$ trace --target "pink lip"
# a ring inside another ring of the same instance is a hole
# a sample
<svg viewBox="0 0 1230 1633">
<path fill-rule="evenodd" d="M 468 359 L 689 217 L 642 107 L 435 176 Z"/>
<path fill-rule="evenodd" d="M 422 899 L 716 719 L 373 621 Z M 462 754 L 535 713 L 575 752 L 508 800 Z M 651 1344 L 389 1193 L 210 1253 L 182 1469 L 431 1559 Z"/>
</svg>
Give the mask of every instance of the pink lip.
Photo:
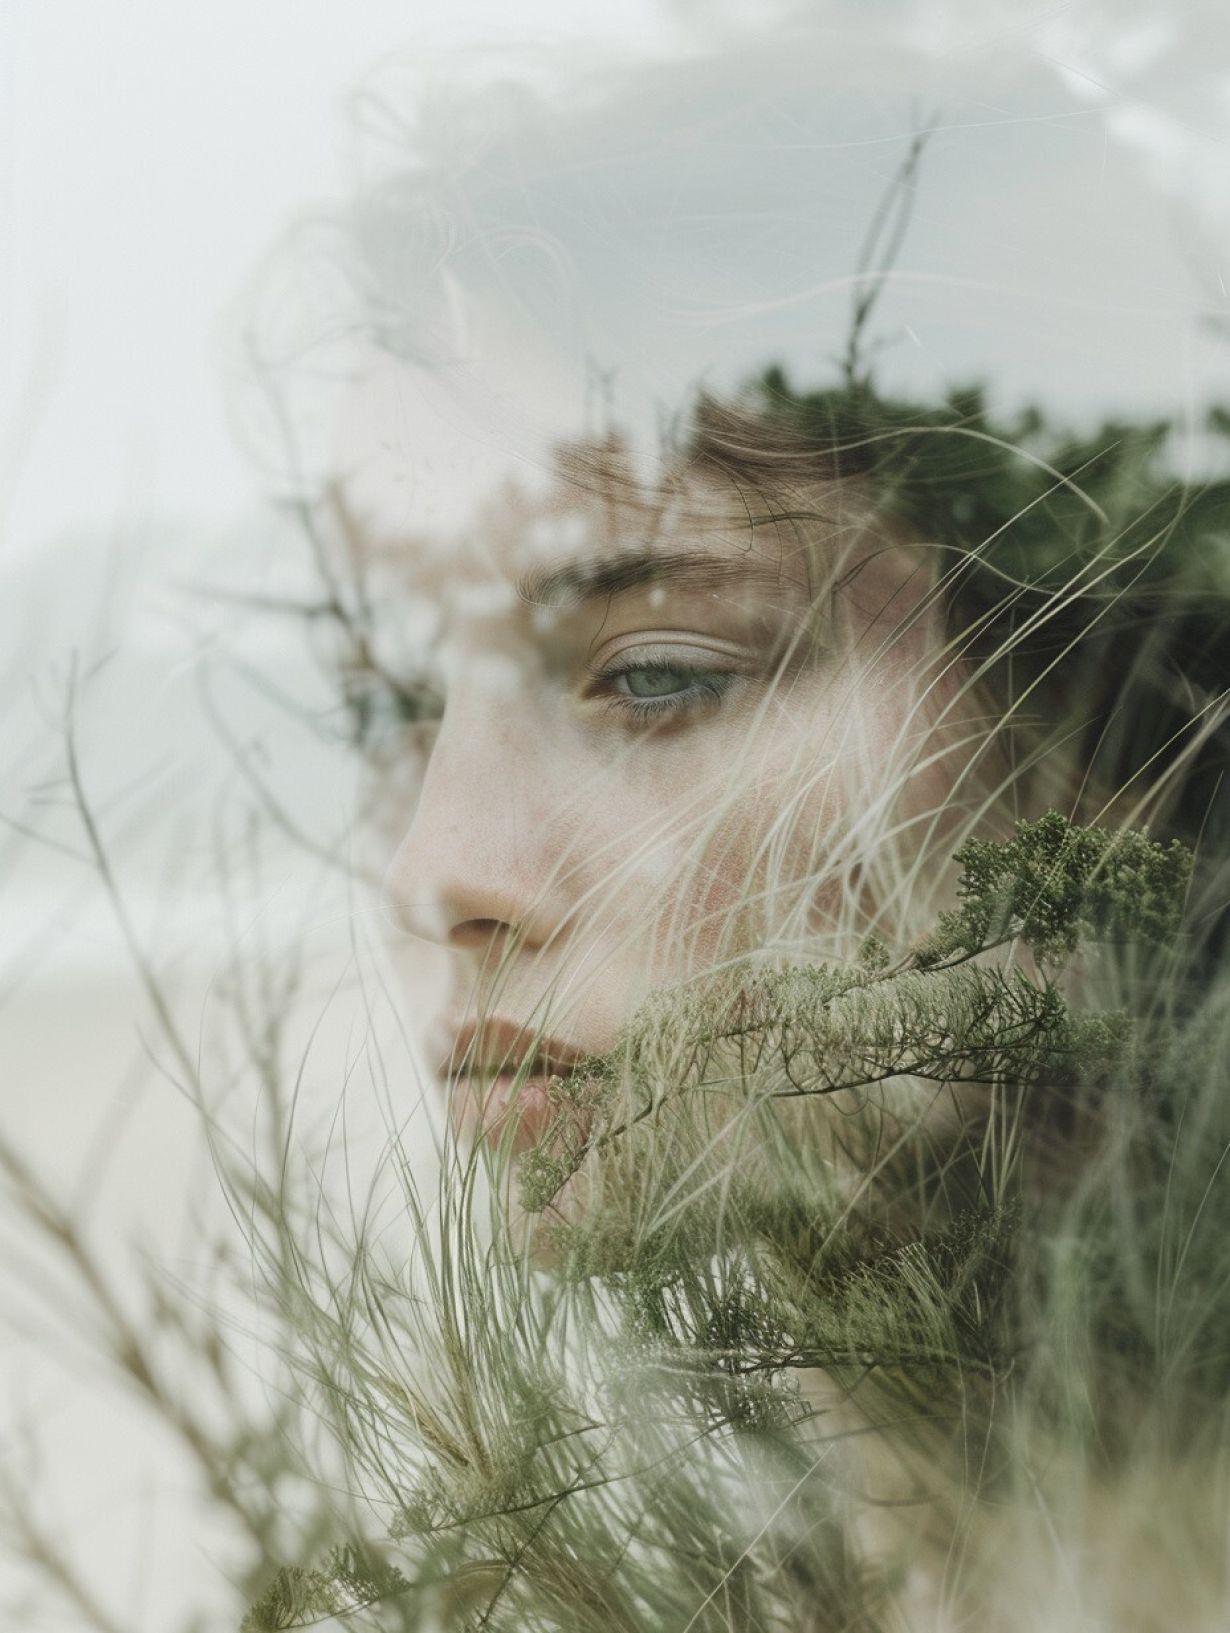
<svg viewBox="0 0 1230 1633">
<path fill-rule="evenodd" d="M 457 1032 L 452 1049 L 439 1068 L 439 1076 L 448 1084 L 450 1117 L 459 1132 L 500 1138 L 510 1117 L 516 1120 L 511 1143 L 517 1152 L 536 1142 L 552 1119 L 553 1111 L 546 1092 L 550 1077 L 568 1074 L 590 1053 L 503 1017 L 490 1017 L 482 1022 L 470 1022 Z"/>
</svg>

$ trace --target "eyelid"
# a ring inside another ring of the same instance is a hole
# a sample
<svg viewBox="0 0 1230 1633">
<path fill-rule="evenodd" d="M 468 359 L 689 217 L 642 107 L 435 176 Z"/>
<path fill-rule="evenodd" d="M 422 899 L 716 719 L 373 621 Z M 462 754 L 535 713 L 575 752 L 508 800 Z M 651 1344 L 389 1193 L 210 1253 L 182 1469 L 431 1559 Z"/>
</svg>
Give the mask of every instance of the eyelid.
<svg viewBox="0 0 1230 1633">
<path fill-rule="evenodd" d="M 628 724 L 666 723 L 672 720 L 684 722 L 701 710 L 719 706 L 730 689 L 743 679 L 737 670 L 700 669 L 661 659 L 649 658 L 642 662 L 614 663 L 602 672 L 592 672 L 593 695 L 603 701 L 607 710 L 620 716 Z M 686 684 L 674 691 L 657 695 L 638 696 L 620 688 L 619 682 L 632 674 L 657 671 L 676 672 L 682 677 L 691 677 Z"/>
<path fill-rule="evenodd" d="M 732 658 L 730 651 L 716 652 L 712 641 L 676 640 L 670 645 L 660 639 L 651 641 L 641 639 L 614 646 L 613 654 L 601 667 L 590 663 L 583 695 L 604 705 L 605 710 L 629 726 L 683 724 L 722 705 L 727 694 L 747 679 L 750 665 Z M 638 695 L 630 689 L 630 676 L 655 673 L 678 676 L 679 687 L 660 694 Z"/>
<path fill-rule="evenodd" d="M 644 643 L 624 648 L 602 665 L 590 664 L 586 666 L 586 689 L 598 694 L 606 692 L 624 676 L 643 671 L 675 671 L 682 675 L 693 677 L 695 684 L 702 685 L 707 681 L 728 684 L 748 677 L 753 666 L 732 660 L 729 655 L 698 647 L 667 647 Z"/>
<path fill-rule="evenodd" d="M 591 671 L 604 671 L 619 659 L 633 654 L 649 661 L 678 658 L 681 665 L 699 669 L 706 658 L 717 660 L 728 659 L 749 661 L 754 655 L 746 644 L 729 641 L 722 638 L 683 631 L 656 631 L 638 630 L 612 639 L 590 653 L 588 660 Z"/>
</svg>

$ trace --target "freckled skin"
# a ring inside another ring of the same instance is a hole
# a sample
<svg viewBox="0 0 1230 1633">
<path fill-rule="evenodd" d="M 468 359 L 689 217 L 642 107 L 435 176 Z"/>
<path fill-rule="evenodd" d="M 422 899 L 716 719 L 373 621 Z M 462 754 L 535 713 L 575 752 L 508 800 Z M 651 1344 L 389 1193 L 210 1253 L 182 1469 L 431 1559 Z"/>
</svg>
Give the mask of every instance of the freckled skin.
<svg viewBox="0 0 1230 1633">
<path fill-rule="evenodd" d="M 561 483 L 544 501 L 504 490 L 460 540 L 404 542 L 394 559 L 407 593 L 439 608 L 430 649 L 391 654 L 389 667 L 425 666 L 445 704 L 438 720 L 396 727 L 373 748 L 372 812 L 383 849 L 396 964 L 437 1059 L 467 1015 L 493 1012 L 596 1053 L 610 1047 L 629 1014 L 648 993 L 751 946 L 792 946 L 835 916 L 843 842 L 888 764 L 937 763 L 902 776 L 894 811 L 937 804 L 954 777 L 958 750 L 936 750 L 954 680 L 934 663 L 937 621 L 925 609 L 926 581 L 912 553 L 851 522 L 858 499 L 831 484 L 815 497 L 815 521 L 747 525 L 750 494 L 710 475 L 678 481 L 666 497 Z M 697 563 L 683 578 L 541 604 L 526 602 L 517 582 L 568 557 L 628 559 L 650 549 Z"/>
</svg>

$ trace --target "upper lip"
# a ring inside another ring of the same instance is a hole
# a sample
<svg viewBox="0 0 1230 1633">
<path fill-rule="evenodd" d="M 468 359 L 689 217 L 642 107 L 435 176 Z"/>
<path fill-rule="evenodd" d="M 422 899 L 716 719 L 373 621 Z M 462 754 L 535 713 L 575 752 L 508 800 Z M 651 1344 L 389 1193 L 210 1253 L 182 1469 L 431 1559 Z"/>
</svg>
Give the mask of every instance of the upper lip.
<svg viewBox="0 0 1230 1633">
<path fill-rule="evenodd" d="M 588 1051 L 510 1019 L 498 1016 L 465 1024 L 456 1033 L 451 1049 L 439 1068 L 441 1076 L 494 1076 L 528 1069 L 528 1075 L 567 1074 L 588 1056 Z"/>
</svg>

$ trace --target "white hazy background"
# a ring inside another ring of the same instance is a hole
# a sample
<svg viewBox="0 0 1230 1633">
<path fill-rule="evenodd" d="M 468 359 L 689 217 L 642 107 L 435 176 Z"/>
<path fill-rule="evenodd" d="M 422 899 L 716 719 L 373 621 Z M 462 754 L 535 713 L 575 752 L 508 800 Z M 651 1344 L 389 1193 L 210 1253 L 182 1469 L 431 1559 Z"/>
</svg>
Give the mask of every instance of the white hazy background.
<svg viewBox="0 0 1230 1633">
<path fill-rule="evenodd" d="M 312 683 L 293 636 L 215 609 L 187 592 L 202 581 L 265 589 L 294 577 L 293 543 L 271 518 L 227 428 L 220 337 L 223 312 L 295 208 L 343 192 L 348 170 L 345 97 L 380 58 L 407 51 L 424 77 L 470 47 L 510 44 L 663 57 L 729 49 L 728 94 L 773 94 L 739 79 L 792 14 L 787 6 L 625 2 L 599 24 L 563 0 L 326 3 L 314 0 L 0 0 L 0 1101 L 0 1128 L 80 1203 L 94 1239 L 123 1277 L 127 1241 L 142 1239 L 170 1271 L 190 1261 L 188 1197 L 208 1195 L 208 1173 L 193 1115 L 148 1061 L 154 1033 L 111 913 L 89 870 L 61 778 L 64 694 L 76 666 L 82 762 L 140 930 L 165 958 L 188 1014 L 203 1007 L 228 939 L 295 920 L 293 859 L 229 923 L 211 889 L 211 802 L 231 763 L 201 703 L 212 653 L 246 653 L 293 694 Z M 810 6 L 815 94 L 831 97 L 854 170 L 923 112 L 938 112 L 945 145 L 936 186 L 925 168 L 908 262 L 962 270 L 959 288 L 939 277 L 893 308 L 898 342 L 883 362 L 890 379 L 922 388 L 987 376 L 1006 404 L 1035 399 L 1077 422 L 1112 411 L 1174 414 L 1194 428 L 1182 456 L 1200 461 L 1199 414 L 1223 390 L 1230 353 L 1230 30 L 1223 0 L 1142 0 L 1032 5 L 1023 0 L 832 0 Z M 202 1522 L 191 1485 L 141 1414 L 52 1347 L 38 1326 L 0 1348 L 6 1382 L 0 1455 L 34 1460 L 47 1507 L 125 1629 L 171 1629 L 192 1605 L 226 1604 L 225 1549 Z M 344 823 L 345 790 L 321 793 L 311 752 L 252 691 L 236 688 L 221 707 L 290 798 L 333 801 Z M 842 304 L 831 301 L 799 365 L 814 375 L 841 338 Z M 824 248 L 828 277 L 852 266 L 858 235 L 844 222 Z M 0 1600 L 13 1628 L 41 1625 L 18 1577 Z M 766 318 L 765 345 L 789 351 L 788 326 Z M 697 376 L 722 337 L 696 332 Z M 742 301 L 763 297 L 753 255 Z"/>
</svg>

